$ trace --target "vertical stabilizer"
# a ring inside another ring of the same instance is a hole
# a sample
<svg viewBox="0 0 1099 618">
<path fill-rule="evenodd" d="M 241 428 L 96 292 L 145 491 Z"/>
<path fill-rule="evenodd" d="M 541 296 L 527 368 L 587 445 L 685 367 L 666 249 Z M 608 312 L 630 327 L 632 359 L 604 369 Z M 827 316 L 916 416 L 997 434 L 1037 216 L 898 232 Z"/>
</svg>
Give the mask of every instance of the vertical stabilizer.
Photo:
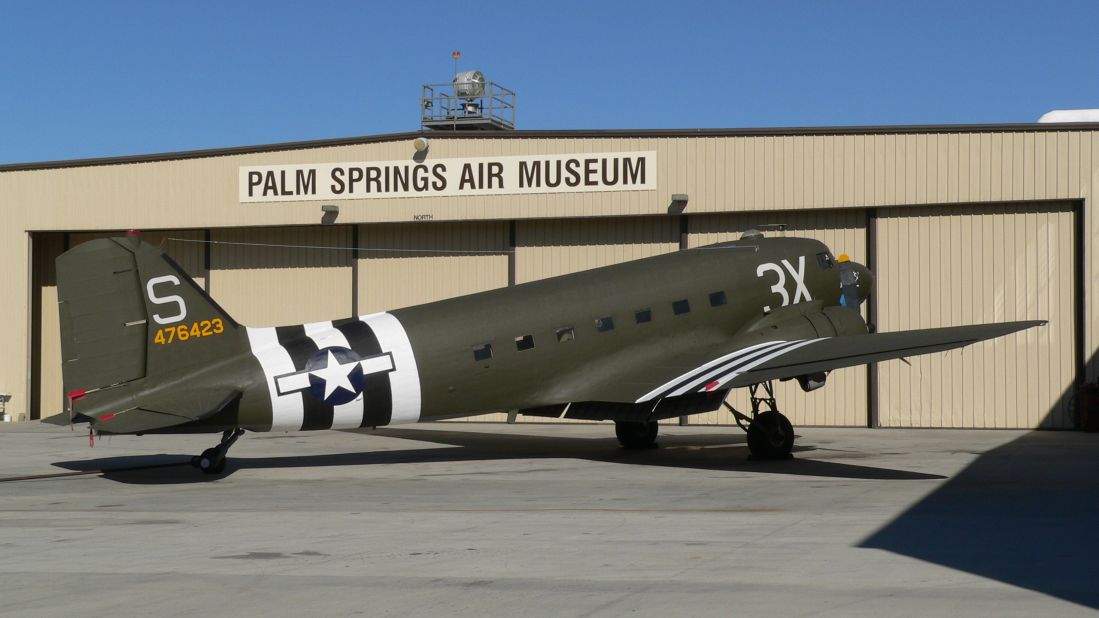
<svg viewBox="0 0 1099 618">
<path fill-rule="evenodd" d="M 114 386 L 131 384 L 143 391 L 169 386 L 195 371 L 206 370 L 247 350 L 242 328 L 203 291 L 176 263 L 160 250 L 133 237 L 93 240 L 71 249 L 57 258 L 58 288 L 64 389 L 67 394 L 101 391 Z"/>
</svg>

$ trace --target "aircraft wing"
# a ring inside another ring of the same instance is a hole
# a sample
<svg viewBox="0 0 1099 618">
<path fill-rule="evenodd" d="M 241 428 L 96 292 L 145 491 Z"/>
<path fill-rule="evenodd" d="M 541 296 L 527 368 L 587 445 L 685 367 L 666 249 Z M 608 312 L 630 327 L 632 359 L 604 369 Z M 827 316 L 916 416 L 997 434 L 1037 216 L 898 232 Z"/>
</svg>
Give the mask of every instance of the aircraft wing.
<svg viewBox="0 0 1099 618">
<path fill-rule="evenodd" d="M 1047 321 L 1020 321 L 1014 322 L 843 336 L 820 339 L 763 363 L 739 375 L 727 384 L 732 387 L 745 386 L 765 380 L 789 378 L 841 368 L 959 348 L 977 342 L 1002 336 L 1036 326 L 1044 325 Z"/>
<path fill-rule="evenodd" d="M 746 386 L 768 380 L 790 378 L 847 367 L 959 348 L 976 342 L 1009 334 L 1046 323 L 1046 321 L 1020 321 L 1013 322 L 819 338 L 784 341 L 779 340 L 742 347 L 679 376 L 646 394 L 638 402 L 661 398 Z"/>
</svg>

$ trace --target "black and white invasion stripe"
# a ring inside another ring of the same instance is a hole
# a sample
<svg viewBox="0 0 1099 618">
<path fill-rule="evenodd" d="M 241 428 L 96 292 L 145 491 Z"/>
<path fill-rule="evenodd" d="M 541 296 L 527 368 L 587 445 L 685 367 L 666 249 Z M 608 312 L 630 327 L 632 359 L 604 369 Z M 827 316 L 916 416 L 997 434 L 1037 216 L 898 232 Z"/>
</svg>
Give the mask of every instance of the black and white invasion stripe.
<svg viewBox="0 0 1099 618">
<path fill-rule="evenodd" d="M 650 391 L 637 400 L 637 403 L 670 397 L 674 397 L 696 392 L 719 389 L 737 376 L 759 365 L 793 350 L 815 342 L 821 339 L 808 339 L 789 341 L 772 341 L 745 347 L 710 361 Z M 704 388 L 712 383 L 716 383 L 709 389 Z"/>
<path fill-rule="evenodd" d="M 247 329 L 251 350 L 263 369 L 271 398 L 272 418 L 271 431 L 286 431 L 353 428 L 419 421 L 420 405 L 420 384 L 414 355 L 406 333 L 397 318 L 386 312 L 349 319 L 281 327 Z M 306 370 L 307 363 L 319 351 L 328 348 L 348 348 L 365 360 L 384 353 L 392 356 L 392 371 L 364 374 L 362 392 L 354 399 L 345 403 L 332 405 L 315 397 L 307 390 L 280 394 L 276 381 L 278 377 Z"/>
</svg>

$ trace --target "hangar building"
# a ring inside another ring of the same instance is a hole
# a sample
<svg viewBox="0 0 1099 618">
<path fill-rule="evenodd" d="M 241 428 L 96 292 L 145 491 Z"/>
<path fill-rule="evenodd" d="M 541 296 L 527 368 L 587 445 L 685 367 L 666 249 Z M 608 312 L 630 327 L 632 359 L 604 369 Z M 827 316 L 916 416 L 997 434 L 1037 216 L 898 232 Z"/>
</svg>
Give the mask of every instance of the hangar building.
<svg viewBox="0 0 1099 618">
<path fill-rule="evenodd" d="M 0 287 L 4 292 L 0 339 L 0 392 L 6 393 L 5 413 L 17 420 L 34 419 L 63 410 L 54 260 L 64 250 L 91 239 L 141 229 L 145 240 L 162 245 L 233 317 L 248 325 L 269 325 L 324 320 L 416 304 L 729 239 L 752 227 L 769 226 L 767 233 L 816 237 L 874 270 L 878 287 L 865 312 L 881 331 L 1025 319 L 1047 319 L 1049 325 L 952 352 L 835 371 L 824 389 L 803 394 L 794 382 L 782 383 L 778 400 L 795 425 L 931 427 L 1063 428 L 1072 426 L 1069 402 L 1077 382 L 1097 379 L 1099 296 L 1085 286 L 1099 274 L 1095 201 L 1099 196 L 1099 124 L 1020 124 L 1016 125 L 877 127 L 735 130 L 545 131 L 429 131 L 260 146 L 0 167 Z M 691 417 L 690 423 L 730 424 L 732 416 L 719 412 Z"/>
</svg>

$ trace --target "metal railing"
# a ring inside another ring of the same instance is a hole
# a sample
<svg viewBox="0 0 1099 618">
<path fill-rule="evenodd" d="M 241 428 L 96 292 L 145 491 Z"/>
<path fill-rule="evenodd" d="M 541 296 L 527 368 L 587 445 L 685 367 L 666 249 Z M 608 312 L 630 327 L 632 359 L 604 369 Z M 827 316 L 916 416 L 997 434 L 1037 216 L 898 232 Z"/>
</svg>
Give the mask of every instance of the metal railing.
<svg viewBox="0 0 1099 618">
<path fill-rule="evenodd" d="M 478 97 L 466 98 L 455 96 L 453 84 L 426 84 L 422 86 L 421 105 L 421 128 L 454 129 L 474 128 L 479 129 L 514 129 L 516 116 L 515 102 L 516 93 L 493 82 L 486 82 L 484 94 Z"/>
</svg>

